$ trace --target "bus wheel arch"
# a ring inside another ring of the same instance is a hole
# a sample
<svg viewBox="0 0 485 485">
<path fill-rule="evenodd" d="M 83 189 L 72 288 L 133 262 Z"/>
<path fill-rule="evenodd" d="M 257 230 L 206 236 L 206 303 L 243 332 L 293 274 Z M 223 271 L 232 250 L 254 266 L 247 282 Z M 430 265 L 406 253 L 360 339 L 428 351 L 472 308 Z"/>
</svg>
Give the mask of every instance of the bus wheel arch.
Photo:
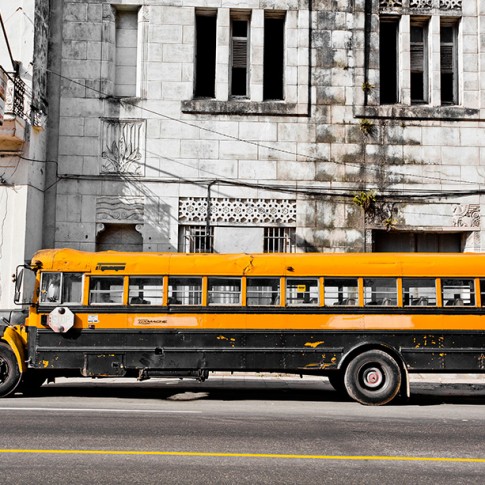
<svg viewBox="0 0 485 485">
<path fill-rule="evenodd" d="M 399 394 L 405 398 L 409 398 L 409 375 L 402 356 L 394 349 L 382 344 L 365 344 L 351 350 L 342 360 L 340 368 L 346 390 L 350 397 L 363 404 L 370 405 L 383 405 L 389 403 Z"/>
<path fill-rule="evenodd" d="M 20 383 L 22 376 L 16 357 L 9 345 L 4 341 L 0 339 L 0 397 L 5 397 L 12 393 L 16 390 Z"/>
</svg>

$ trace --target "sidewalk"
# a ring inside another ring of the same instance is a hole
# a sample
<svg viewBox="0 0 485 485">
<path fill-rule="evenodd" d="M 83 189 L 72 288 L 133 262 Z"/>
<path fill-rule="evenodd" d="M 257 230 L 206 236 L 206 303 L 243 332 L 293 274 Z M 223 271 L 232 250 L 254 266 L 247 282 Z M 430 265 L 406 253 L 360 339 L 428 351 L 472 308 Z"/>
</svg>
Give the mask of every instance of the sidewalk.
<svg viewBox="0 0 485 485">
<path fill-rule="evenodd" d="M 330 385 L 327 378 L 322 376 L 300 375 L 278 373 L 222 372 L 211 372 L 206 382 L 210 385 L 214 385 L 218 387 L 244 385 L 269 387 L 288 386 L 307 386 Z M 158 382 L 165 382 L 170 385 L 182 381 L 187 384 L 191 382 L 202 387 L 205 383 L 199 383 L 193 378 L 182 378 L 154 377 L 139 383 L 135 378 L 111 377 L 96 379 L 81 377 L 75 377 L 65 378 L 61 377 L 55 379 L 55 384 L 66 385 L 93 384 L 97 386 L 123 384 L 121 385 L 140 384 L 149 386 Z M 450 374 L 410 374 L 410 383 L 421 385 L 427 384 L 436 386 L 445 385 L 470 385 L 485 386 L 485 374 Z"/>
<path fill-rule="evenodd" d="M 485 385 L 485 373 L 478 374 L 437 373 L 433 374 L 411 373 L 409 375 L 411 383 L 459 384 L 477 384 Z M 325 377 L 319 376 L 303 375 L 301 378 L 300 375 L 276 373 L 247 373 L 213 372 L 209 374 L 209 379 L 219 379 L 230 380 L 231 378 L 241 380 L 263 379 L 272 380 L 281 380 L 316 381 L 328 381 Z"/>
</svg>

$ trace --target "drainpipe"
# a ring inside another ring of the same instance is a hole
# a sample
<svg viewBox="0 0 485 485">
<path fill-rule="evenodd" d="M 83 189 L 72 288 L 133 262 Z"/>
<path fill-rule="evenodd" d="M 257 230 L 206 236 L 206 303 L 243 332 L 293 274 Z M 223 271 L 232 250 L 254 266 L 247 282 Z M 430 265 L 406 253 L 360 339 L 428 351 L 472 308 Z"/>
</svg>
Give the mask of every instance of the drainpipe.
<svg viewBox="0 0 485 485">
<path fill-rule="evenodd" d="M 205 246 L 206 252 L 211 246 L 210 244 L 211 240 L 210 236 L 210 232 L 211 224 L 210 226 L 211 212 L 211 189 L 213 185 L 217 183 L 217 180 L 214 180 L 208 184 L 207 191 L 207 202 L 206 223 L 206 227 Z"/>
</svg>

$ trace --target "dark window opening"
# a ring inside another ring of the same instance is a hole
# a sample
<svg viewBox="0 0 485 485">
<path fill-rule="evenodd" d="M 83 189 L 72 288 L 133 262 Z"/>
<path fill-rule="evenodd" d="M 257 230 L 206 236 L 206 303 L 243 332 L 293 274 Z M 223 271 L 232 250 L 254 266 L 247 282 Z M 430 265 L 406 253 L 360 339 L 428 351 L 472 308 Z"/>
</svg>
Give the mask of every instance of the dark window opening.
<svg viewBox="0 0 485 485">
<path fill-rule="evenodd" d="M 380 104 L 394 104 L 398 102 L 398 73 L 399 69 L 398 60 L 398 20 L 393 21 L 381 21 L 380 26 L 380 41 L 379 50 L 380 72 Z"/>
<path fill-rule="evenodd" d="M 104 229 L 97 235 L 96 242 L 96 251 L 114 250 L 121 251 L 143 251 L 143 237 L 136 229 L 136 224 L 130 224 L 104 223 Z"/>
<path fill-rule="evenodd" d="M 440 33 L 440 60 L 441 82 L 441 104 L 444 105 L 457 104 L 457 67 L 456 44 L 456 30 L 455 26 L 452 25 L 448 26 L 441 26 Z"/>
<path fill-rule="evenodd" d="M 400 231 L 392 232 L 375 230 L 373 233 L 373 252 L 462 252 L 462 247 L 463 233 L 456 233 L 410 232 Z"/>
<path fill-rule="evenodd" d="M 231 76 L 231 96 L 247 96 L 248 54 L 248 28 L 249 22 L 246 20 L 232 20 L 232 34 L 231 51 L 232 55 Z"/>
<path fill-rule="evenodd" d="M 285 18 L 265 18 L 264 23 L 264 67 L 263 96 L 265 100 L 282 100 L 284 95 L 283 90 L 284 68 L 284 34 Z"/>
<path fill-rule="evenodd" d="M 215 98 L 215 79 L 216 57 L 216 16 L 198 15 L 196 17 L 196 61 L 195 84 L 195 97 L 202 97 Z"/>
<path fill-rule="evenodd" d="M 421 25 L 411 25 L 411 80 L 411 104 L 421 104 L 429 102 L 428 101 L 427 69 L 427 48 L 426 37 L 427 29 Z"/>
</svg>

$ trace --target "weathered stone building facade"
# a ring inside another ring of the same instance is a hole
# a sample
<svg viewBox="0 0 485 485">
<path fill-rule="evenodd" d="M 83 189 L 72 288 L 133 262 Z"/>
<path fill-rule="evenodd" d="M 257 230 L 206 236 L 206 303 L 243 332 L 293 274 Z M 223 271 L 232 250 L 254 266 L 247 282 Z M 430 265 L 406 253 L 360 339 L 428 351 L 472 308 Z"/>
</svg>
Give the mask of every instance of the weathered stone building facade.
<svg viewBox="0 0 485 485">
<path fill-rule="evenodd" d="M 481 251 L 485 244 L 482 225 L 485 152 L 485 3 L 479 0 L 248 0 L 244 2 L 209 0 L 66 0 L 50 2 L 48 155 L 46 183 L 53 188 L 45 193 L 44 247 L 71 247 L 95 251 L 108 248 L 153 251 L 383 251 L 394 250 Z"/>
</svg>

